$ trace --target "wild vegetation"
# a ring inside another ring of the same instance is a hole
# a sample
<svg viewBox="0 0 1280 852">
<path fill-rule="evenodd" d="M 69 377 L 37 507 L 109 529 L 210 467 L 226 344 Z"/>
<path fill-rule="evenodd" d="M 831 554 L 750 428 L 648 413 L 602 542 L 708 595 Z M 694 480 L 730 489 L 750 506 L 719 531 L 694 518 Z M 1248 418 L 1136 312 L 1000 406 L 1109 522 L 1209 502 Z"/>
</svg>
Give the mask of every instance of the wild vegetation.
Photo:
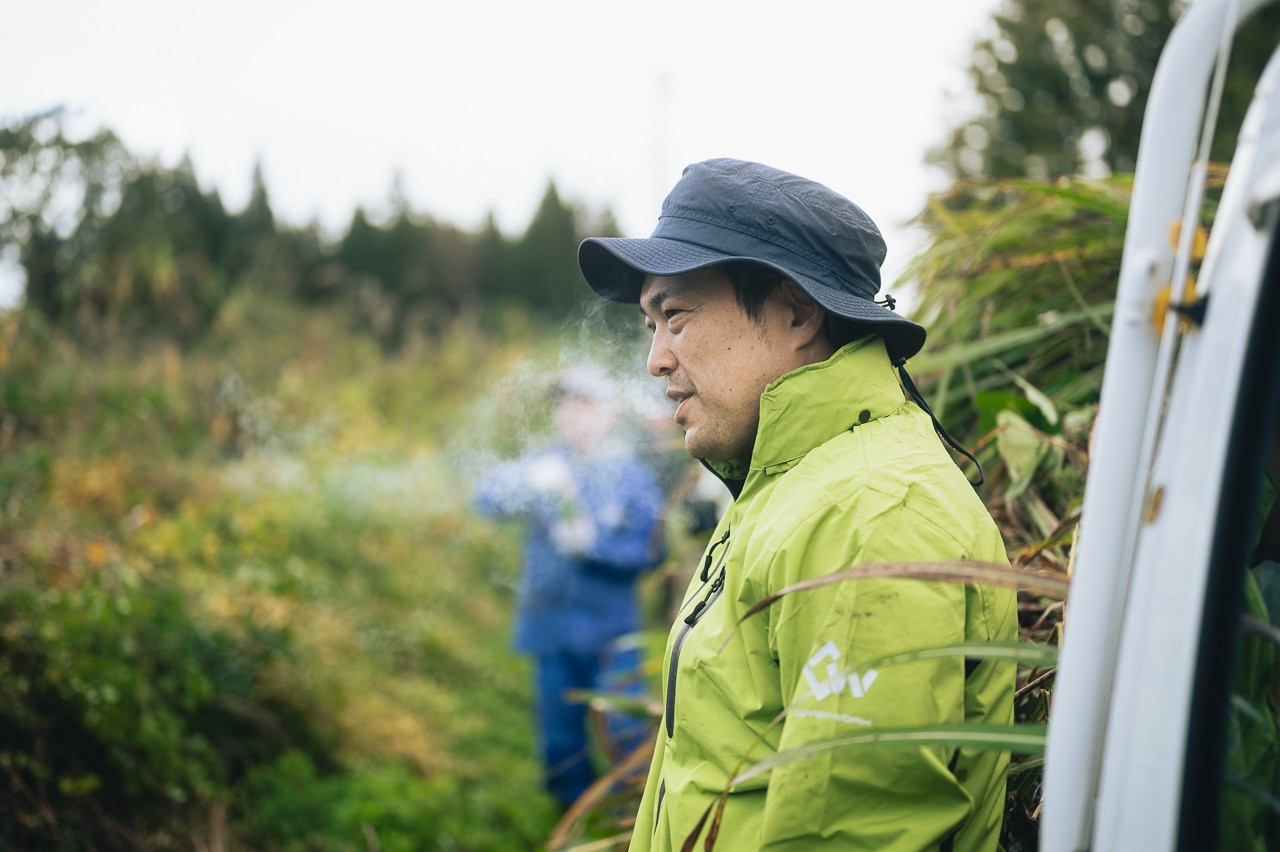
<svg viewBox="0 0 1280 852">
<path fill-rule="evenodd" d="M 624 785 L 588 801 L 553 831 L 557 815 L 538 790 L 525 662 L 507 647 L 518 538 L 473 517 L 463 495 L 481 456 L 512 452 L 532 435 L 539 416 L 524 378 L 590 343 L 573 329 L 508 323 L 499 336 L 464 318 L 395 353 L 339 304 L 310 304 L 245 287 L 232 292 L 199 339 L 76 341 L 31 307 L 5 315 L 1 351 L 0 551 L 6 582 L 0 697 L 5 839 L 12 844 L 112 848 L 500 848 L 569 845 L 624 833 L 635 790 Z M 921 317 L 932 326 L 930 347 L 909 365 L 940 417 L 981 459 L 989 480 L 982 492 L 1005 533 L 1014 563 L 1031 575 L 1065 578 L 1085 468 L 1127 199 L 1126 180 L 1050 184 L 1016 182 L 961 184 L 925 212 L 936 241 L 916 263 Z M 1006 849 L 1033 848 L 1039 778 L 1033 761 L 1012 778 Z M 1026 592 L 1019 603 L 1026 641 L 1054 645 L 1062 600 Z M 1018 720 L 1042 727 L 1050 706 L 1051 668 L 1025 668 L 1020 681 Z M 665 628 L 657 604 L 651 607 L 655 637 Z M 667 573 L 687 570 L 677 555 Z"/>
<path fill-rule="evenodd" d="M 509 650 L 508 631 L 518 560 L 518 532 L 476 519 L 466 501 L 470 478 L 486 462 L 538 438 L 537 377 L 569 356 L 632 352 L 626 327 L 608 310 L 591 317 L 607 348 L 576 331 L 585 296 L 572 260 L 580 236 L 614 232 L 610 217 L 564 202 L 552 185 L 524 235 L 456 229 L 395 200 L 383 219 L 358 210 L 338 239 L 276 221 L 260 175 L 246 209 L 232 213 L 198 183 L 190 162 L 171 168 L 138 159 L 108 132 L 71 139 L 56 110 L 0 128 L 0 249 L 24 269 L 25 303 L 0 315 L 0 847 L 29 849 L 415 849 L 612 848 L 629 830 L 640 754 L 618 766 L 618 780 L 561 817 L 539 790 L 526 662 Z M 1024 643 L 1051 650 L 1020 669 L 1016 718 L 1032 733 L 1011 779 L 1004 848 L 1034 849 L 1039 801 L 1035 740 L 1051 712 L 1052 650 L 1062 624 L 1063 598 L 1043 590 L 1068 576 L 1128 201 L 1129 178 L 1026 180 L 1004 176 L 1078 171 L 1085 130 L 1103 125 L 1116 172 L 1131 164 L 1134 126 L 1109 120 L 1122 90 L 1106 82 L 1114 30 L 1136 25 L 1124 16 L 1064 40 L 1021 2 L 1008 3 L 998 37 L 975 48 L 975 78 L 992 111 L 955 132 L 942 160 L 968 179 L 933 200 L 922 215 L 933 242 L 909 271 L 931 342 L 908 366 L 944 424 L 979 457 L 988 477 L 982 492 L 1026 581 L 1019 603 Z M 665 631 L 662 593 L 688 569 L 700 542 L 674 540 L 671 561 L 646 589 L 655 643 Z M 1024 107 L 1038 87 L 1093 95 L 1055 102 L 1075 130 L 1043 128 Z M 1176 5 L 1142 3 L 1127 13 L 1157 31 Z M 1041 168 L 1026 161 L 1047 138 L 1065 157 Z M 1127 58 L 1148 75 L 1153 56 Z M 1026 137 L 1003 132 L 1025 118 Z M 1142 75 L 1122 85 L 1142 93 Z"/>
<path fill-rule="evenodd" d="M 444 449 L 473 403 L 468 389 L 493 377 L 514 351 L 527 358 L 533 343 L 488 344 L 468 334 L 451 335 L 422 357 L 388 362 L 372 339 L 346 332 L 340 315 L 247 296 L 234 305 L 234 319 L 185 354 L 169 343 L 86 354 L 29 311 L 4 318 L 0 562 L 4 577 L 0 639 L 0 844 L 10 848 L 498 849 L 534 847 L 549 829 L 553 811 L 538 793 L 524 662 L 508 650 L 508 615 L 516 562 L 514 538 L 474 519 L 457 495 L 466 489 Z"/>
<path fill-rule="evenodd" d="M 0 315 L 0 844 L 12 848 L 500 849 L 538 846 L 555 816 L 537 784 L 525 662 L 508 648 L 509 611 L 517 564 L 515 536 L 472 517 L 465 497 L 473 467 L 454 450 L 482 434 L 492 455 L 528 437 L 481 393 L 523 364 L 561 350 L 551 321 L 582 301 L 568 274 L 581 233 L 613 227 L 561 201 L 551 185 L 525 236 L 511 240 L 492 226 L 469 234 L 398 205 L 388 220 L 374 223 L 360 210 L 340 240 L 276 222 L 260 175 L 246 209 L 232 214 L 198 185 L 190 162 L 170 168 L 134 157 L 109 131 L 71 139 L 57 110 L 0 128 L 0 246 L 26 273 L 25 303 Z"/>
<path fill-rule="evenodd" d="M 1 834 L 10 845 L 85 848 L 508 848 L 561 847 L 625 835 L 635 786 L 603 789 L 560 822 L 538 786 L 525 663 L 508 648 L 509 613 L 517 563 L 515 530 L 494 528 L 471 515 L 464 494 L 480 460 L 518 449 L 539 419 L 527 378 L 590 343 L 571 329 L 508 313 L 464 313 L 391 344 L 343 299 L 301 300 L 291 286 L 267 289 L 250 263 L 196 335 L 161 326 L 141 335 L 79 335 L 32 303 L 5 316 L 0 348 L 0 559 L 6 582 L 0 649 L 0 764 Z M 931 345 L 909 365 L 943 422 L 977 454 L 989 477 L 983 493 L 1026 577 L 1066 578 L 1085 471 L 1129 183 L 1116 181 L 965 183 L 933 201 L 924 216 L 936 239 L 912 270 Z M 1039 778 L 1034 756 L 1012 776 L 1005 848 L 1034 848 Z M 1055 645 L 1063 601 L 1037 590 L 1019 600 L 1025 641 L 1038 646 Z M 1022 669 L 1017 719 L 1042 731 L 1051 701 L 1051 662 Z M 145 301 L 98 316 L 98 323 L 159 310 Z M 625 335 L 608 315 L 601 315 L 600 334 Z M 659 606 L 653 605 L 654 637 L 665 632 Z M 666 572 L 687 571 L 677 555 Z"/>
</svg>

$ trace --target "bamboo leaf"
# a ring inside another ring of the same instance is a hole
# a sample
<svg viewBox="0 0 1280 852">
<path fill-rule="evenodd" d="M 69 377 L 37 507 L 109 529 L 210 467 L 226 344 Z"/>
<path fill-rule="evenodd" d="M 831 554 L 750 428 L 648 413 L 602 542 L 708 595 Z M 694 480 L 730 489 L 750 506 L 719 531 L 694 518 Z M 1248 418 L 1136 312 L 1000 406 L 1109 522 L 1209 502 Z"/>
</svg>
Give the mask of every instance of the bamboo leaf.
<svg viewBox="0 0 1280 852">
<path fill-rule="evenodd" d="M 922 372 L 938 370 L 951 366 L 957 366 L 993 356 L 1020 346 L 1034 344 L 1043 340 L 1046 335 L 1083 323 L 1112 317 L 1114 303 L 1095 305 L 1091 310 L 1060 314 L 1046 322 L 1005 332 L 980 340 L 958 344 L 947 349 L 916 357 L 912 362 L 912 367 Z"/>
<path fill-rule="evenodd" d="M 644 695 L 634 695 L 604 690 L 580 689 L 565 690 L 564 696 L 567 703 L 588 704 L 599 710 L 640 718 L 661 716 L 661 707 L 650 698 Z"/>
<path fill-rule="evenodd" d="M 1010 764 L 1008 772 L 1010 776 L 1024 773 L 1033 770 L 1039 770 L 1045 765 L 1045 757 L 1042 755 L 1036 755 Z"/>
<path fill-rule="evenodd" d="M 885 746 L 900 747 L 945 746 L 1038 755 L 1044 753 L 1046 730 L 1044 726 L 963 724 L 875 729 L 809 743 L 768 756 L 731 779 L 727 787 L 731 788 L 760 776 L 774 768 L 796 762 L 834 749 L 852 746 Z"/>
<path fill-rule="evenodd" d="M 1065 599 L 1069 586 L 1067 581 L 1019 570 L 995 563 L 968 561 L 952 561 L 933 563 L 871 563 L 845 568 L 826 575 L 806 579 L 786 587 L 762 599 L 750 607 L 727 634 L 719 650 L 723 651 L 742 623 L 785 596 L 846 581 L 876 577 L 939 582 L 975 583 L 1035 592 L 1056 599 Z"/>
<path fill-rule="evenodd" d="M 1269 727 L 1275 725 L 1269 713 L 1265 713 L 1257 708 L 1250 700 L 1234 692 L 1230 697 L 1230 704 L 1233 713 L 1239 714 L 1256 725 Z"/>
<path fill-rule="evenodd" d="M 706 809 L 682 845 L 681 852 L 693 852 L 694 847 L 699 836 L 711 813 L 712 808 L 720 801 L 719 796 L 716 801 Z M 722 797 L 728 794 L 722 793 Z"/>
<path fill-rule="evenodd" d="M 728 798 L 728 795 L 721 795 L 718 800 L 714 816 L 708 829 L 704 847 L 707 850 L 712 850 L 718 838 L 719 832 Z"/>
<path fill-rule="evenodd" d="M 1067 201 L 1074 207 L 1093 211 L 1116 221 L 1115 227 L 1120 228 L 1127 221 L 1129 202 L 1128 196 L 1118 193 L 1106 194 L 1104 184 L 1078 182 L 1070 183 L 1050 183 L 1026 180 L 1008 180 L 1008 185 L 1033 195 L 1051 196 Z"/>
<path fill-rule="evenodd" d="M 1226 786 L 1242 792 L 1255 801 L 1263 805 L 1274 814 L 1280 815 L 1280 798 L 1271 791 L 1259 785 L 1252 779 L 1239 770 L 1229 766 L 1226 769 L 1224 781 Z"/>
<path fill-rule="evenodd" d="M 992 641 L 957 643 L 928 647 L 862 660 L 849 666 L 850 671 L 859 671 L 880 666 L 920 660 L 962 656 L 967 658 L 1004 660 L 1038 668 L 1050 668 L 1057 665 L 1058 649 L 1053 646 L 1043 646 L 1021 641 Z"/>
<path fill-rule="evenodd" d="M 736 772 L 704 812 L 682 845 L 682 852 L 691 852 L 714 809 L 715 817 L 703 849 L 713 850 L 718 834 L 718 829 L 728 797 L 734 788 L 775 768 L 809 758 L 827 751 L 850 746 L 873 747 L 903 747 L 944 746 L 1040 756 L 1045 751 L 1046 728 L 1042 726 L 1022 725 L 992 725 L 972 723 L 877 729 L 813 742 L 772 754 L 746 769 Z"/>
<path fill-rule="evenodd" d="M 1280 629 L 1253 616 L 1245 615 L 1242 618 L 1242 627 L 1244 632 L 1261 637 L 1280 648 Z"/>
</svg>

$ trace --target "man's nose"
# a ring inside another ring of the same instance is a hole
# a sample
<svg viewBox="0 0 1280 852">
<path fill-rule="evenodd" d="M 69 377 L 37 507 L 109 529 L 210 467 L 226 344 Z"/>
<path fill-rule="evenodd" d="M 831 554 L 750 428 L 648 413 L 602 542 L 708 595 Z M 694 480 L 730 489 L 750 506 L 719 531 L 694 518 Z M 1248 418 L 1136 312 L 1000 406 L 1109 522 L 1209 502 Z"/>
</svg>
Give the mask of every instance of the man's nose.
<svg viewBox="0 0 1280 852">
<path fill-rule="evenodd" d="M 676 361 L 669 345 L 668 337 L 662 328 L 658 328 L 654 332 L 647 361 L 647 368 L 650 374 L 656 377 L 661 377 L 669 374 L 675 369 Z"/>
</svg>

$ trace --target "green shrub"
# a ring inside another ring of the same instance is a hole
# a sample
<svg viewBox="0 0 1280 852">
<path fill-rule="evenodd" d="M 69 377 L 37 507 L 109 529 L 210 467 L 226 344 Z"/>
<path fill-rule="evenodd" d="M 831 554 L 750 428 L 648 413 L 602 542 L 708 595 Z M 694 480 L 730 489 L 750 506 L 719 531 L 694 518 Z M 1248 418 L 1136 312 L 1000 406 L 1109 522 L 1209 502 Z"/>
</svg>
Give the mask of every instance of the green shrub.
<svg viewBox="0 0 1280 852">
<path fill-rule="evenodd" d="M 262 633 L 234 640 L 193 619 L 178 591 L 155 582 L 131 580 L 113 572 L 103 572 L 68 587 L 41 587 L 11 579 L 0 599 L 0 760 L 7 774 L 0 837 L 14 848 L 26 848 L 69 831 L 91 833 L 103 825 L 101 814 L 141 832 L 171 821 L 170 813 L 216 797 L 263 745 L 253 730 L 274 712 L 258 702 L 254 692 L 264 663 L 288 652 L 280 636 Z M 291 738 L 274 735 L 276 752 Z"/>
<path fill-rule="evenodd" d="M 534 848 L 545 836 L 549 805 L 540 810 L 481 786 L 474 786 L 454 775 L 440 774 L 427 779 L 396 762 L 379 762 L 361 770 L 328 774 L 319 771 L 304 752 L 290 751 L 269 766 L 256 769 L 243 786 L 251 801 L 248 815 L 254 844 L 287 852 L 298 850 L 359 850 L 378 847 L 389 852 L 417 852 L 421 850 L 489 850 Z"/>
</svg>

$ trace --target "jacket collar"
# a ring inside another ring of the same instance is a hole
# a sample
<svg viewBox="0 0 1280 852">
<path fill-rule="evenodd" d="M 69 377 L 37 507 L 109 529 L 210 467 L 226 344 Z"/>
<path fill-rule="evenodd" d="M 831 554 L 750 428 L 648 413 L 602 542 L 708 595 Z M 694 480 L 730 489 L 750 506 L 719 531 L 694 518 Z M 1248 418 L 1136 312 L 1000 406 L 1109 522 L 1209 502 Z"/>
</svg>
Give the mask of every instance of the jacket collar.
<svg viewBox="0 0 1280 852">
<path fill-rule="evenodd" d="M 771 475 L 785 471 L 796 464 L 812 449 L 859 424 L 880 418 L 903 406 L 905 398 L 881 337 L 873 336 L 846 345 L 825 361 L 807 365 L 785 374 L 767 386 L 760 399 L 760 423 L 751 456 L 720 463 L 706 463 L 708 467 L 724 480 L 736 497 L 749 474 Z"/>
</svg>

